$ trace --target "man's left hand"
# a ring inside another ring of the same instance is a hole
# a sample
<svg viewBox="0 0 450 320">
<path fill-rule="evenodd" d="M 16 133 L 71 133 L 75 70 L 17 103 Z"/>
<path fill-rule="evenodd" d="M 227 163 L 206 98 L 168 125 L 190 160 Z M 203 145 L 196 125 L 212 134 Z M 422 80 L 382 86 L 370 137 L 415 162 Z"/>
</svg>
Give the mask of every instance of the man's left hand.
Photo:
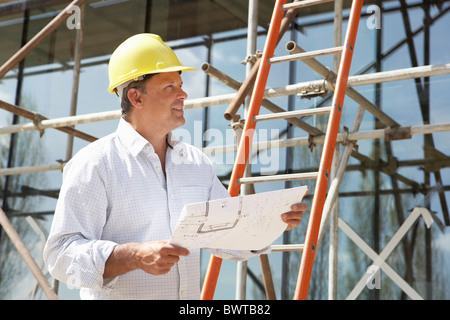
<svg viewBox="0 0 450 320">
<path fill-rule="evenodd" d="M 303 217 L 303 212 L 307 210 L 307 205 L 304 203 L 298 203 L 291 206 L 292 211 L 284 213 L 281 216 L 282 220 L 287 224 L 286 232 L 300 225 L 301 221 Z"/>
</svg>

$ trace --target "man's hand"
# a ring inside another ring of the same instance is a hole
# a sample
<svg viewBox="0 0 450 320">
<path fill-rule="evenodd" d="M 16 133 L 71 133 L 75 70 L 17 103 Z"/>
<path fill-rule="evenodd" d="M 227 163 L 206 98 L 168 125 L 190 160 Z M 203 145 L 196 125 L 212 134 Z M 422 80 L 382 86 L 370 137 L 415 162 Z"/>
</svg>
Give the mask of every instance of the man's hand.
<svg viewBox="0 0 450 320">
<path fill-rule="evenodd" d="M 119 244 L 116 246 L 106 262 L 103 276 L 105 279 L 115 277 L 133 270 L 141 269 L 147 273 L 155 275 L 160 275 L 168 273 L 173 266 L 180 261 L 180 256 L 187 256 L 191 253 L 187 249 L 170 244 L 164 240 L 158 241 L 151 241 L 143 243 L 131 243 Z"/>
<path fill-rule="evenodd" d="M 304 203 L 298 203 L 291 206 L 292 211 L 284 213 L 281 216 L 282 220 L 287 224 L 286 232 L 300 225 L 301 221 L 303 217 L 303 212 L 307 210 L 307 205 Z"/>
<path fill-rule="evenodd" d="M 187 249 L 173 245 L 161 240 L 162 241 L 154 241 L 148 242 L 141 244 L 137 253 L 139 261 L 139 268 L 146 272 L 150 274 L 156 275 L 160 275 L 168 273 L 173 266 L 180 261 L 180 256 L 188 256 L 190 252 Z"/>
</svg>

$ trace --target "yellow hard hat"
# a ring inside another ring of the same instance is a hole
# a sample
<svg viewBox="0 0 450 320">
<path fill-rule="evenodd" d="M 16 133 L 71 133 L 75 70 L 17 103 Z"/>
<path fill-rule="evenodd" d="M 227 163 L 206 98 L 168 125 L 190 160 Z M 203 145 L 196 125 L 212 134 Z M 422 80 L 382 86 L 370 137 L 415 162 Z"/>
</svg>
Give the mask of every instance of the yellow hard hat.
<svg viewBox="0 0 450 320">
<path fill-rule="evenodd" d="M 113 53 L 109 62 L 109 86 L 108 91 L 113 94 L 116 87 L 130 80 L 138 80 L 140 76 L 148 74 L 178 71 L 189 71 L 196 70 L 196 68 L 183 66 L 175 54 L 169 46 L 162 41 L 161 37 L 155 34 L 147 33 L 143 33 L 132 36 L 119 45 Z"/>
</svg>

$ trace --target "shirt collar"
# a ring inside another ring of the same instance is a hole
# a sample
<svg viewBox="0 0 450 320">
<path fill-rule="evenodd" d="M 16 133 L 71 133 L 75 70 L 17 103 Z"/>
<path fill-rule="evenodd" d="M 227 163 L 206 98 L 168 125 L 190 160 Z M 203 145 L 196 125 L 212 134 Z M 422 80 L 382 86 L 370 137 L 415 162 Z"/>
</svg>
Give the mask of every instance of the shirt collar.
<svg viewBox="0 0 450 320">
<path fill-rule="evenodd" d="M 146 146 L 151 144 L 144 138 L 126 121 L 122 118 L 120 118 L 119 124 L 116 132 L 123 144 L 135 158 L 142 150 Z"/>
<path fill-rule="evenodd" d="M 116 132 L 125 147 L 129 150 L 133 157 L 136 157 L 145 147 L 149 146 L 154 153 L 153 146 L 143 137 L 126 121 L 121 117 Z M 180 147 L 180 142 L 171 131 L 168 135 L 167 140 L 169 144 L 172 148 L 177 149 Z"/>
</svg>

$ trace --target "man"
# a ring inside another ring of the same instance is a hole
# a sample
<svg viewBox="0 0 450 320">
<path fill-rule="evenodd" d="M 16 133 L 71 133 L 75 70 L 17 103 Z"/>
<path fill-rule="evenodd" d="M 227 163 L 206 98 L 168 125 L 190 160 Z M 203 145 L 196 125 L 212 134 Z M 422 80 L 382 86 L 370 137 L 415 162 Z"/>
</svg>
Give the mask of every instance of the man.
<svg viewBox="0 0 450 320">
<path fill-rule="evenodd" d="M 117 93 L 121 100 L 122 116 L 116 132 L 98 140 L 80 151 L 65 167 L 63 181 L 50 234 L 44 252 L 44 257 L 48 270 L 56 279 L 81 287 L 80 296 L 86 299 L 198 299 L 200 295 L 200 250 L 189 250 L 167 243 L 184 204 L 228 197 L 228 193 L 218 179 L 208 158 L 199 150 L 178 140 L 171 134 L 172 130 L 184 124 L 183 105 L 188 95 L 182 89 L 181 71 L 195 70 L 181 64 L 173 52 L 156 34 L 139 34 L 128 39 L 117 48 L 111 57 L 109 65 L 110 86 L 108 91 Z M 270 248 L 263 248 L 258 251 L 241 251 L 209 250 L 221 258 L 240 260 L 268 252 Z M 293 206 L 292 211 L 281 215 L 289 230 L 299 225 L 306 205 L 298 204 Z"/>
</svg>

